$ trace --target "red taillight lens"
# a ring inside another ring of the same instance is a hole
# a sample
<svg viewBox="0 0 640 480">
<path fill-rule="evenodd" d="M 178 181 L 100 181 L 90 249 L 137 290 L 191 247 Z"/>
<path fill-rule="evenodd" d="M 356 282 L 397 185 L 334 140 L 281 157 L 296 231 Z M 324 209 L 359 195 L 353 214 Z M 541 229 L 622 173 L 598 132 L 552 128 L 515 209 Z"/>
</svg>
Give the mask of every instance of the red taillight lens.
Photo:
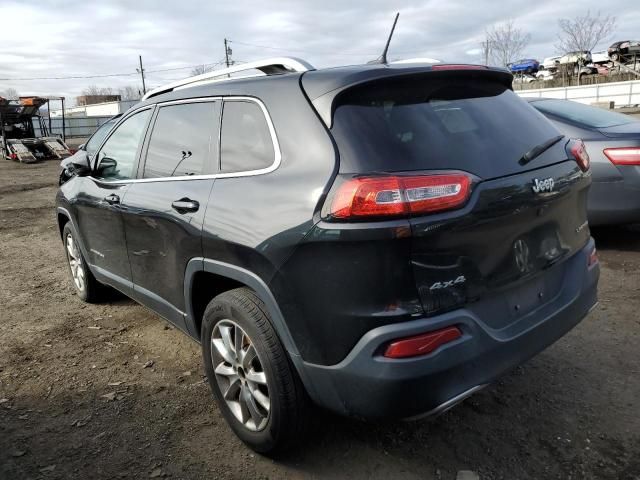
<svg viewBox="0 0 640 480">
<path fill-rule="evenodd" d="M 397 340 L 389 344 L 385 350 L 383 355 L 388 358 L 404 358 L 429 354 L 444 344 L 456 340 L 462 336 L 462 332 L 456 327 L 447 327 L 447 328 L 419 335 Z"/>
<path fill-rule="evenodd" d="M 348 180 L 340 186 L 332 201 L 330 215 L 335 218 L 342 219 L 358 217 L 393 216 L 404 216 L 412 214 L 425 214 L 448 210 L 462 206 L 468 199 L 471 189 L 471 180 L 468 175 L 460 173 L 420 176 L 367 177 Z"/>
<path fill-rule="evenodd" d="M 640 165 L 640 147 L 624 147 L 620 148 L 612 148 L 604 149 L 603 153 L 613 164 L 618 165 Z"/>
<path fill-rule="evenodd" d="M 486 66 L 482 65 L 458 64 L 438 64 L 432 66 L 432 70 L 486 70 L 487 68 Z"/>
<path fill-rule="evenodd" d="M 12 153 L 10 155 L 10 159 L 15 160 L 18 158 L 17 155 L 18 154 Z"/>
<path fill-rule="evenodd" d="M 573 156 L 580 167 L 582 171 L 586 172 L 590 166 L 590 159 L 583 141 L 578 139 L 570 141 L 569 147 L 571 155 Z"/>
<path fill-rule="evenodd" d="M 588 261 L 588 267 L 592 267 L 594 265 L 599 261 L 596 248 L 594 248 L 589 256 Z"/>
</svg>

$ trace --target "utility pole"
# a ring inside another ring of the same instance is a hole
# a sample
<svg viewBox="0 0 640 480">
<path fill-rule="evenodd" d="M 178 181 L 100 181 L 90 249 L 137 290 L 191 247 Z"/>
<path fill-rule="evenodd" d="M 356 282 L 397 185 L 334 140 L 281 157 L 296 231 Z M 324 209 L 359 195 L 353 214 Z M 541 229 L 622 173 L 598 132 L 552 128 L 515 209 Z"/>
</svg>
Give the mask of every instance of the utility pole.
<svg viewBox="0 0 640 480">
<path fill-rule="evenodd" d="M 145 82 L 144 71 L 142 63 L 141 55 L 139 55 L 139 63 L 140 67 L 139 69 L 135 69 L 140 73 L 141 76 L 142 84 L 143 95 L 146 94 L 146 87 Z"/>
<path fill-rule="evenodd" d="M 225 59 L 226 67 L 229 68 L 230 66 L 229 54 L 231 53 L 230 49 L 228 46 L 228 42 L 226 38 L 224 40 L 225 55 Z"/>
<path fill-rule="evenodd" d="M 490 44 L 489 40 L 487 37 L 483 45 L 483 47 L 485 59 L 485 65 L 489 66 Z"/>
<path fill-rule="evenodd" d="M 65 97 L 60 97 L 62 113 L 62 134 L 63 142 L 67 143 L 66 142 L 66 138 L 65 111 Z"/>
</svg>

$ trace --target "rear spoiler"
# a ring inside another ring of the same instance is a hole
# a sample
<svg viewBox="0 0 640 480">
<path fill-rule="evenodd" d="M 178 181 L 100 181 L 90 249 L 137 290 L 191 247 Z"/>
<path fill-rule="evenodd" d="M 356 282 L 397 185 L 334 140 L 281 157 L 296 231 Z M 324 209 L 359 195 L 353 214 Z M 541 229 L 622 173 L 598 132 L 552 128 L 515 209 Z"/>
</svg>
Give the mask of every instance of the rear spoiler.
<svg viewBox="0 0 640 480">
<path fill-rule="evenodd" d="M 350 74 L 333 81 L 325 81 L 322 77 L 324 71 L 318 71 L 305 73 L 302 78 L 302 85 L 316 111 L 327 127 L 331 129 L 334 110 L 339 96 L 345 92 L 355 87 L 392 78 L 407 78 L 413 76 L 423 76 L 428 79 L 432 74 L 435 78 L 458 77 L 462 76 L 472 79 L 492 80 L 512 89 L 513 75 L 506 69 L 487 67 L 482 65 L 435 64 L 437 65 L 406 68 L 392 68 L 360 69 Z M 325 87 L 323 92 L 321 87 Z"/>
</svg>

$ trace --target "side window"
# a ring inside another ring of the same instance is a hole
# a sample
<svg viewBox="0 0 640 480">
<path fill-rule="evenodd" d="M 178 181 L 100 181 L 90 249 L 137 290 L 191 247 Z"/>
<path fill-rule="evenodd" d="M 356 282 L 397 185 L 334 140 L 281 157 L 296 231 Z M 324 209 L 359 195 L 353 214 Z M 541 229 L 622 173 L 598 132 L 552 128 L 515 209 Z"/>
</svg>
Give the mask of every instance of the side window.
<svg viewBox="0 0 640 480">
<path fill-rule="evenodd" d="M 214 159 L 217 164 L 217 154 L 212 156 L 212 148 L 217 152 L 217 129 L 216 102 L 197 103 L 173 105 L 160 107 L 150 139 L 144 169 L 144 178 L 152 178 L 202 174 L 212 172 Z"/>
<path fill-rule="evenodd" d="M 224 101 L 221 130 L 221 172 L 236 172 L 256 170 L 266 168 L 273 164 L 275 155 L 273 142 L 264 113 L 257 103 L 249 101 Z"/>
<path fill-rule="evenodd" d="M 98 128 L 91 138 L 89 139 L 84 148 L 88 156 L 92 157 L 101 143 L 113 126 L 117 121 L 117 119 L 110 119 Z"/>
<path fill-rule="evenodd" d="M 137 152 L 142 141 L 146 125 L 152 110 L 148 109 L 131 116 L 119 125 L 103 146 L 98 155 L 97 177 L 106 180 L 116 180 L 129 179 L 135 176 L 134 170 Z"/>
</svg>

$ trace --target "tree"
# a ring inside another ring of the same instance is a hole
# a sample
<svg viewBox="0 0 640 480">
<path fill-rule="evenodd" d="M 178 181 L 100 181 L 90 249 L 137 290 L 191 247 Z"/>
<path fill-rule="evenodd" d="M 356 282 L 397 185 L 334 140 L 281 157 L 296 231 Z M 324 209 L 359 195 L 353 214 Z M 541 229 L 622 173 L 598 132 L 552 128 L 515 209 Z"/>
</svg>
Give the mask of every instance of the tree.
<svg viewBox="0 0 640 480">
<path fill-rule="evenodd" d="M 191 71 L 191 75 L 194 76 L 202 74 L 207 73 L 213 70 L 213 68 L 203 64 L 192 69 Z"/>
<path fill-rule="evenodd" d="M 603 16 L 599 11 L 594 16 L 588 10 L 584 15 L 578 16 L 571 19 L 561 19 L 558 21 L 561 32 L 558 35 L 558 42 L 556 46 L 557 51 L 562 54 L 573 51 L 592 51 L 603 40 L 607 38 L 615 27 L 616 22 L 616 18 L 610 15 Z"/>
<path fill-rule="evenodd" d="M 13 88 L 8 88 L 0 92 L 0 97 L 11 100 L 16 100 L 19 98 L 19 94 L 17 90 Z"/>
<path fill-rule="evenodd" d="M 512 19 L 502 24 L 499 24 L 486 31 L 486 40 L 483 44 L 483 52 L 490 63 L 496 65 L 504 67 L 516 60 L 521 56 L 524 50 L 530 41 L 530 35 L 525 33 L 516 27 Z"/>
<path fill-rule="evenodd" d="M 126 101 L 133 101 L 141 99 L 141 94 L 140 90 L 130 85 L 126 86 L 118 89 L 117 94 L 121 96 L 121 100 Z"/>
<path fill-rule="evenodd" d="M 91 85 L 82 90 L 81 94 L 84 96 L 94 96 L 113 95 L 113 88 L 109 87 L 98 87 L 95 85 Z"/>
</svg>

